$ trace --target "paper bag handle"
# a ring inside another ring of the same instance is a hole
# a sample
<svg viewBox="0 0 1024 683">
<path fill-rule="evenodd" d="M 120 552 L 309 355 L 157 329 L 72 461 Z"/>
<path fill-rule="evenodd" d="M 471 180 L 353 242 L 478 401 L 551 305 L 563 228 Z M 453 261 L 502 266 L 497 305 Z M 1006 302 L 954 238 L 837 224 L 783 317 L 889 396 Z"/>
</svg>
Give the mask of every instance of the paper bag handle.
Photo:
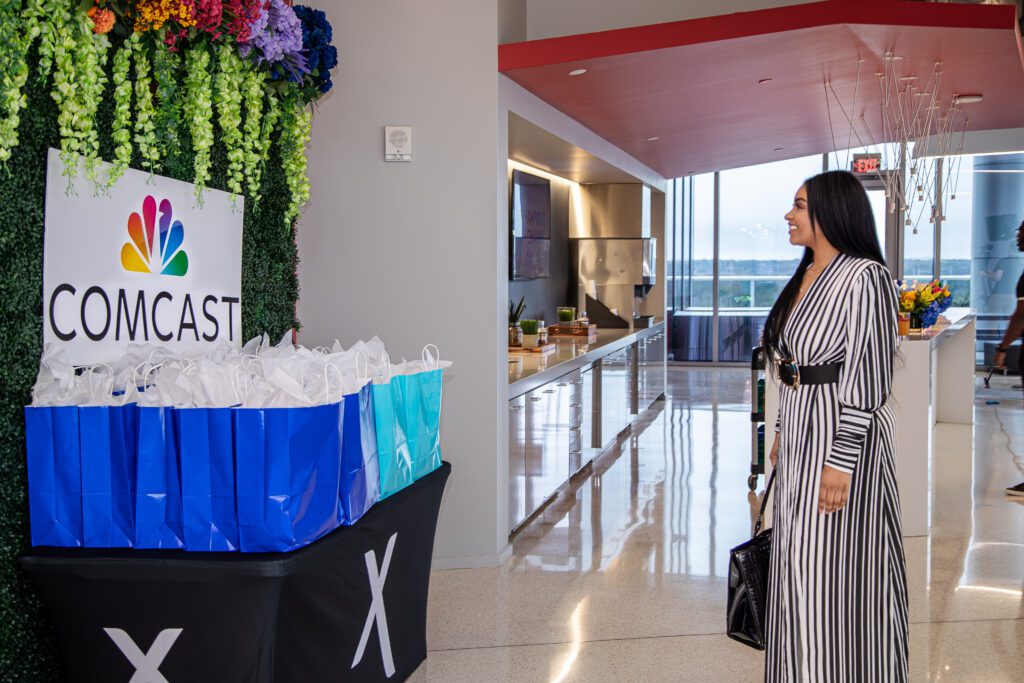
<svg viewBox="0 0 1024 683">
<path fill-rule="evenodd" d="M 340 369 L 332 363 L 325 363 L 324 370 L 325 394 L 325 399 L 324 404 L 326 405 L 332 403 L 330 399 L 328 369 L 333 368 L 338 375 L 339 381 L 339 392 L 343 392 L 344 377 Z"/>
<path fill-rule="evenodd" d="M 421 356 L 424 368 L 424 370 L 436 370 L 439 366 L 439 350 L 437 346 L 433 344 L 428 344 L 423 349 Z M 434 353 L 432 356 L 430 353 L 429 349 L 433 349 Z M 433 367 L 429 367 L 430 363 L 428 361 L 433 361 Z"/>
</svg>

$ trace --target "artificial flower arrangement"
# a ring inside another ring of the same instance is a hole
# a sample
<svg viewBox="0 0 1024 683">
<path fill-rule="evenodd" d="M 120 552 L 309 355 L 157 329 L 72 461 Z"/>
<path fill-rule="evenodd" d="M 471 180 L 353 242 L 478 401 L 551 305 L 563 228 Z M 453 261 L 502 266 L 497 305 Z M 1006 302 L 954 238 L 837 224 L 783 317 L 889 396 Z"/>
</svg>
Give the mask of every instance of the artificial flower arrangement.
<svg viewBox="0 0 1024 683">
<path fill-rule="evenodd" d="M 339 63 L 330 24 L 322 11 L 277 0 L 7 0 L 0 5 L 0 42 L 8 54 L 0 62 L 0 164 L 7 161 L 18 142 L 19 113 L 27 102 L 23 90 L 29 75 L 27 61 L 31 48 L 37 43 L 39 79 L 52 79 L 52 96 L 57 103 L 62 157 L 70 178 L 77 172 L 79 158 L 84 160 L 86 174 L 100 189 L 112 186 L 136 156 L 143 168 L 155 172 L 187 133 L 192 146 L 197 202 L 209 180 L 216 114 L 228 162 L 226 185 L 234 195 L 248 194 L 253 202 L 258 202 L 261 176 L 274 136 L 282 140 L 282 161 L 292 198 L 284 218 L 289 227 L 309 195 L 305 150 L 311 127 L 310 105 L 332 89 L 331 70 Z M 109 134 L 114 144 L 113 168 L 101 179 L 97 114 L 108 84 L 107 60 L 112 59 L 111 77 L 115 113 Z"/>
<path fill-rule="evenodd" d="M 952 304 L 952 295 L 947 285 L 937 279 L 928 283 L 920 284 L 913 282 L 908 284 L 898 280 L 899 292 L 899 312 L 910 314 L 912 328 L 929 328 L 935 324 L 939 316 L 947 310 Z"/>
</svg>

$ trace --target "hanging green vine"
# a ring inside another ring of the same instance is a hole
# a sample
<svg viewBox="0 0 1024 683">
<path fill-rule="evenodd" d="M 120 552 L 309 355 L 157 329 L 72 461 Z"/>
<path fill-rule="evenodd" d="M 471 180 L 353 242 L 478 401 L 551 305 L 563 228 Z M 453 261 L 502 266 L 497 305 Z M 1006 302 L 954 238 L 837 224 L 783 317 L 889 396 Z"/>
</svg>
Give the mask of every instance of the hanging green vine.
<svg viewBox="0 0 1024 683">
<path fill-rule="evenodd" d="M 5 46 L 0 52 L 0 164 L 5 164 L 10 159 L 11 151 L 18 143 L 18 130 L 20 123 L 20 112 L 26 106 L 27 98 L 24 89 L 29 73 L 27 62 L 27 55 L 33 41 L 38 36 L 38 21 L 34 12 L 26 12 L 24 20 L 21 15 L 21 3 L 17 0 L 1 0 L 0 5 L 0 45 Z"/>
<path fill-rule="evenodd" d="M 153 173 L 158 170 L 161 157 L 161 148 L 156 137 L 155 112 L 151 85 L 150 62 L 147 51 L 143 48 L 139 34 L 133 34 L 130 39 L 135 66 L 135 100 L 136 114 L 134 130 L 135 142 L 139 150 L 141 167 Z"/>
<path fill-rule="evenodd" d="M 77 106 L 75 92 L 78 85 L 75 81 L 74 54 L 76 47 L 76 35 L 71 26 L 71 13 L 69 9 L 57 7 L 51 17 L 50 37 L 52 42 L 52 51 L 54 84 L 52 95 L 58 107 L 58 116 L 57 121 L 60 135 L 61 157 L 64 164 L 64 172 L 69 178 L 69 189 L 77 167 L 78 141 L 74 136 L 74 121 L 77 114 Z"/>
<path fill-rule="evenodd" d="M 303 106 L 297 96 L 289 95 L 283 104 L 282 109 L 281 131 L 283 140 L 282 161 L 287 177 L 291 199 L 285 214 L 285 225 L 289 230 L 298 216 L 302 206 L 309 199 L 310 187 L 307 172 L 306 146 L 310 138 L 312 117 L 309 107 Z"/>
<path fill-rule="evenodd" d="M 111 131 L 111 137 L 114 144 L 114 160 L 108 176 L 107 187 L 111 187 L 124 173 L 131 161 L 133 149 L 132 143 L 131 114 L 132 84 L 130 80 L 130 72 L 132 49 L 131 44 L 125 44 L 116 51 L 113 63 L 112 81 L 114 86 L 114 115 Z"/>
<path fill-rule="evenodd" d="M 37 65 L 36 72 L 40 83 L 45 83 L 52 73 L 56 43 L 56 35 L 55 28 L 61 18 L 70 18 L 69 14 L 65 16 L 67 2 L 63 3 L 59 0 L 27 0 L 22 16 L 27 21 L 34 23 L 38 39 L 37 50 Z"/>
<path fill-rule="evenodd" d="M 203 193 L 210 178 L 211 151 L 214 141 L 212 117 L 211 85 L 212 79 L 209 71 L 210 55 L 205 46 L 201 44 L 187 50 L 185 61 L 185 84 L 186 96 L 183 107 L 183 112 L 191 134 L 194 157 L 195 176 L 194 181 L 197 202 L 201 205 L 203 201 Z"/>
<path fill-rule="evenodd" d="M 75 63 L 76 70 L 80 72 L 78 94 L 79 103 L 77 117 L 74 126 L 79 143 L 80 154 L 85 158 L 86 177 L 95 187 L 99 185 L 97 175 L 101 161 L 99 132 L 96 122 L 106 85 L 108 81 L 105 69 L 110 48 L 110 41 L 106 35 L 93 33 L 92 22 L 86 15 L 79 13 L 74 22 L 78 40 Z"/>
<path fill-rule="evenodd" d="M 244 158 L 243 173 L 248 193 L 254 204 L 258 203 L 260 179 L 262 172 L 262 161 L 266 155 L 262 153 L 261 136 L 261 118 L 263 111 L 265 75 L 260 71 L 252 69 L 244 73 L 243 96 L 245 107 L 245 120 L 243 132 L 243 146 Z"/>
<path fill-rule="evenodd" d="M 216 102 L 221 132 L 221 140 L 226 150 L 228 165 L 226 183 L 233 195 L 238 196 L 243 193 L 244 170 L 246 165 L 246 156 L 242 126 L 243 87 L 246 81 L 245 64 L 234 46 L 224 43 L 217 50 L 218 68 L 216 82 Z"/>
</svg>

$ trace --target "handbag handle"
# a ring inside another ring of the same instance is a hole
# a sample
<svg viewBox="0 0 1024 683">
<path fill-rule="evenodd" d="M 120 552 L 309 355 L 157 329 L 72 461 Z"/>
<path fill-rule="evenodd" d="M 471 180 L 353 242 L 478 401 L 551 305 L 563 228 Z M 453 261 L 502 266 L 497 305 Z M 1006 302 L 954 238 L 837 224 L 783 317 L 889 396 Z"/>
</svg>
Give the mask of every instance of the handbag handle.
<svg viewBox="0 0 1024 683">
<path fill-rule="evenodd" d="M 778 467 L 772 469 L 773 470 L 766 487 L 757 519 L 754 528 L 753 537 L 756 537 L 760 532 L 764 514 L 769 496 L 773 485 Z"/>
</svg>

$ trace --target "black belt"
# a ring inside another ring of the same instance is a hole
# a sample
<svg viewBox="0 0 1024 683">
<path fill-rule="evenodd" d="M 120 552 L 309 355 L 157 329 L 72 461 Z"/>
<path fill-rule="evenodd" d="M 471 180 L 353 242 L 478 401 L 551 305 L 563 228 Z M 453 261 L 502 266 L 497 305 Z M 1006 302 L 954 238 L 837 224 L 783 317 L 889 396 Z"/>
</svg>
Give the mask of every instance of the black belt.
<svg viewBox="0 0 1024 683">
<path fill-rule="evenodd" d="M 802 385 L 818 385 L 836 383 L 839 379 L 839 372 L 844 363 L 836 363 L 816 365 L 808 365 L 800 366 L 791 361 L 781 361 L 778 363 L 779 377 L 781 382 L 794 389 Z"/>
</svg>

